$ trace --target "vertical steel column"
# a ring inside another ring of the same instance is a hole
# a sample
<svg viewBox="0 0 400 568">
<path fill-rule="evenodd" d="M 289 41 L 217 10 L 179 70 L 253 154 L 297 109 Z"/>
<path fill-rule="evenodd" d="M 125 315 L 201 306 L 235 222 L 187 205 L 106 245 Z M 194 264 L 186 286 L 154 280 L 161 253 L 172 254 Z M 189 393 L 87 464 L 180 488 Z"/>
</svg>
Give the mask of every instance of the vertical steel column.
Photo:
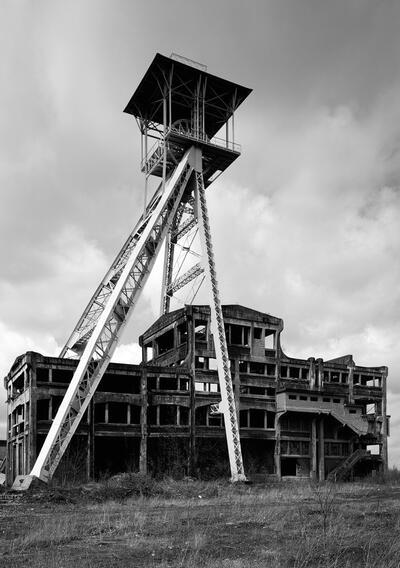
<svg viewBox="0 0 400 568">
<path fill-rule="evenodd" d="M 167 151 L 166 139 L 167 129 L 167 103 L 166 94 L 164 94 L 163 101 L 163 123 L 164 127 L 163 132 L 163 167 L 162 174 L 163 192 L 165 188 L 166 178 L 166 173 Z"/>
<path fill-rule="evenodd" d="M 144 200 L 143 221 L 146 217 L 147 205 L 148 182 L 148 166 L 147 162 L 148 146 L 148 132 L 147 123 L 144 123 L 145 132 L 144 145 L 144 149 L 145 171 L 145 181 L 144 196 Z"/>
</svg>

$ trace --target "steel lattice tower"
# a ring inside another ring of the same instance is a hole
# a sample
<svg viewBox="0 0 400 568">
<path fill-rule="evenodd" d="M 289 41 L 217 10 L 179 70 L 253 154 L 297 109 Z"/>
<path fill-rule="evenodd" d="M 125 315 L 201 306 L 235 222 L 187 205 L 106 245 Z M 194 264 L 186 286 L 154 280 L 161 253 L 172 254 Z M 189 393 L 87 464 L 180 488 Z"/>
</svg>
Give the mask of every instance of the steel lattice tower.
<svg viewBox="0 0 400 568">
<path fill-rule="evenodd" d="M 224 414 L 226 434 L 232 481 L 245 480 L 234 396 L 205 194 L 205 188 L 240 155 L 240 148 L 234 141 L 234 116 L 237 108 L 252 90 L 208 73 L 205 67 L 178 56 L 167 57 L 157 54 L 124 111 L 135 117 L 140 129 L 142 154 L 141 169 L 145 176 L 145 200 L 143 213 L 88 304 L 59 356 L 79 358 L 79 363 L 29 477 L 15 481 L 18 487 L 27 486 L 34 477 L 47 481 L 52 477 L 109 363 L 164 242 L 165 252 L 160 313 L 167 313 L 177 291 L 191 283 L 206 281 L 211 309 L 213 334 L 222 402 L 213 409 Z M 188 267 L 186 260 L 193 251 L 193 241 L 198 232 L 202 250 L 195 263 Z M 162 179 L 153 196 L 147 200 L 149 176 L 156 176 Z M 173 269 L 178 250 L 185 253 L 178 272 Z M 222 139 L 216 136 L 222 128 L 225 135 Z M 155 139 L 154 145 L 149 149 L 149 138 Z"/>
</svg>

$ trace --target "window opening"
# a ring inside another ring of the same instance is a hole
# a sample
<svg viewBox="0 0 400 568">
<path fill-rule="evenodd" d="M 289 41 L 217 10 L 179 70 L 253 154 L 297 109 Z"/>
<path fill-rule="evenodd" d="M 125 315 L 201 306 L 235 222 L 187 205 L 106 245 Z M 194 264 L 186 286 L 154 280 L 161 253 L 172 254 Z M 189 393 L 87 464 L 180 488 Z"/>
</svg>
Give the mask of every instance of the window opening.
<svg viewBox="0 0 400 568">
<path fill-rule="evenodd" d="M 176 378 L 174 377 L 165 377 L 161 376 L 159 379 L 159 389 L 162 390 L 177 390 L 178 382 Z"/>
<path fill-rule="evenodd" d="M 178 325 L 177 329 L 178 333 L 178 343 L 179 345 L 183 343 L 187 342 L 188 333 L 187 331 L 187 327 L 186 323 L 181 323 L 183 324 Z"/>
<path fill-rule="evenodd" d="M 38 421 L 43 420 L 49 420 L 49 399 L 39 399 L 37 402 L 37 419 Z"/>
<path fill-rule="evenodd" d="M 196 320 L 195 323 L 195 341 L 206 341 L 207 339 L 207 321 L 205 320 Z"/>
<path fill-rule="evenodd" d="M 272 364 L 268 364 L 266 365 L 267 371 L 267 375 L 275 377 L 276 367 L 276 366 Z"/>
<path fill-rule="evenodd" d="M 127 407 L 126 403 L 112 402 L 108 402 L 108 423 L 114 423 L 127 424 Z"/>
<path fill-rule="evenodd" d="M 259 374 L 264 375 L 265 373 L 265 364 L 257 362 L 250 362 L 249 367 L 249 369 L 250 373 L 255 374 Z"/>
<path fill-rule="evenodd" d="M 162 335 L 157 338 L 156 339 L 156 343 L 159 356 L 160 355 L 174 348 L 174 332 L 173 328 Z"/>
<path fill-rule="evenodd" d="M 270 350 L 274 350 L 274 343 L 275 333 L 273 332 L 268 333 L 267 329 L 265 332 L 265 336 L 264 345 L 265 349 Z"/>
<path fill-rule="evenodd" d="M 140 421 L 141 415 L 141 407 L 137 405 L 130 405 L 130 423 L 133 424 L 140 424 L 141 420 Z"/>
<path fill-rule="evenodd" d="M 254 339 L 257 340 L 261 340 L 262 334 L 262 328 L 255 327 L 254 330 Z"/>
<path fill-rule="evenodd" d="M 160 410 L 160 416 L 159 421 L 160 419 L 160 425 L 176 425 L 177 423 L 177 407 L 174 405 L 161 405 L 159 406 Z"/>
</svg>

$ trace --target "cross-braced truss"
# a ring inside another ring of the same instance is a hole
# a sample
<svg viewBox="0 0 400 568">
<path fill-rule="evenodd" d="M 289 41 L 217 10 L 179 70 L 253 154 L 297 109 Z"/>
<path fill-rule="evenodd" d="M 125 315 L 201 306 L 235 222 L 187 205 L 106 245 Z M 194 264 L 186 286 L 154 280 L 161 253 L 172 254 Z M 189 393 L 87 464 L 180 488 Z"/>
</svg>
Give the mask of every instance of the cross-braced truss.
<svg viewBox="0 0 400 568">
<path fill-rule="evenodd" d="M 66 348 L 71 349 L 77 345 L 79 350 L 84 345 L 80 361 L 30 475 L 46 480 L 52 477 L 109 363 L 118 341 L 151 270 L 166 234 L 176 213 L 186 186 L 193 171 L 190 158 L 195 149 L 189 149 L 166 184 L 164 192 L 159 198 L 151 213 L 139 228 L 136 236 L 127 240 L 125 247 L 118 256 L 110 270 L 111 278 L 105 278 L 81 320 L 76 334 Z"/>
<path fill-rule="evenodd" d="M 205 195 L 205 188 L 241 154 L 234 140 L 234 111 L 248 95 L 251 90 L 206 73 L 203 67 L 193 66 L 157 54 L 125 110 L 137 119 L 141 132 L 142 170 L 145 174 L 145 203 L 144 212 L 88 304 L 61 353 L 61 357 L 73 357 L 79 359 L 78 365 L 30 475 L 46 480 L 52 477 L 100 382 L 164 241 L 165 253 L 161 300 L 161 313 L 169 313 L 172 299 L 177 299 L 182 289 L 187 293 L 184 303 L 192 303 L 203 280 L 208 284 L 215 349 L 222 401 L 216 409 L 224 414 L 227 442 L 233 482 L 245 479 L 242 460 L 236 410 L 215 267 Z M 162 182 L 147 205 L 147 182 L 150 175 L 161 177 Z M 226 133 L 225 139 L 215 137 L 224 125 Z M 148 148 L 148 137 L 156 139 L 153 147 Z M 229 139 L 229 120 L 231 135 Z"/>
<path fill-rule="evenodd" d="M 30 475 L 46 480 L 52 477 L 100 382 L 154 263 L 163 241 L 167 239 L 163 284 L 163 311 L 168 311 L 170 300 L 174 293 L 199 276 L 206 277 L 209 290 L 215 346 L 222 400 L 218 410 L 224 414 L 228 449 L 231 465 L 232 480 L 245 480 L 241 453 L 236 411 L 221 307 L 218 288 L 205 195 L 203 175 L 197 164 L 202 164 L 200 148 L 190 147 L 167 181 L 163 192 L 161 185 L 147 207 L 146 212 L 129 237 L 93 296 L 62 352 L 61 356 L 79 356 L 80 361 Z M 173 260 L 179 245 L 184 258 L 193 253 L 192 244 L 197 232 L 200 236 L 202 252 L 201 259 L 184 272 L 173 276 Z M 183 246 L 182 241 L 189 243 Z"/>
</svg>

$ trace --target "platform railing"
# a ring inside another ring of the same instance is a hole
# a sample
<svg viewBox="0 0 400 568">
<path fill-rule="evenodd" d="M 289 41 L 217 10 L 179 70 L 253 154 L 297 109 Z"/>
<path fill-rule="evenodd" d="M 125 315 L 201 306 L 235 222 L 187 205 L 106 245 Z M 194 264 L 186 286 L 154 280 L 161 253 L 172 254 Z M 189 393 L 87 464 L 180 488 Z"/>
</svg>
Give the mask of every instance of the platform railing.
<svg viewBox="0 0 400 568">
<path fill-rule="evenodd" d="M 241 154 L 241 145 L 226 139 L 217 137 L 210 138 L 203 132 L 185 128 L 181 126 L 173 126 L 167 129 L 165 137 L 167 139 L 170 134 L 177 134 L 191 140 L 196 141 L 226 149 Z M 154 167 L 163 158 L 164 142 L 164 138 L 160 138 L 150 148 L 141 163 L 141 169 L 149 174 Z M 167 149 L 170 147 L 166 141 Z"/>
</svg>

